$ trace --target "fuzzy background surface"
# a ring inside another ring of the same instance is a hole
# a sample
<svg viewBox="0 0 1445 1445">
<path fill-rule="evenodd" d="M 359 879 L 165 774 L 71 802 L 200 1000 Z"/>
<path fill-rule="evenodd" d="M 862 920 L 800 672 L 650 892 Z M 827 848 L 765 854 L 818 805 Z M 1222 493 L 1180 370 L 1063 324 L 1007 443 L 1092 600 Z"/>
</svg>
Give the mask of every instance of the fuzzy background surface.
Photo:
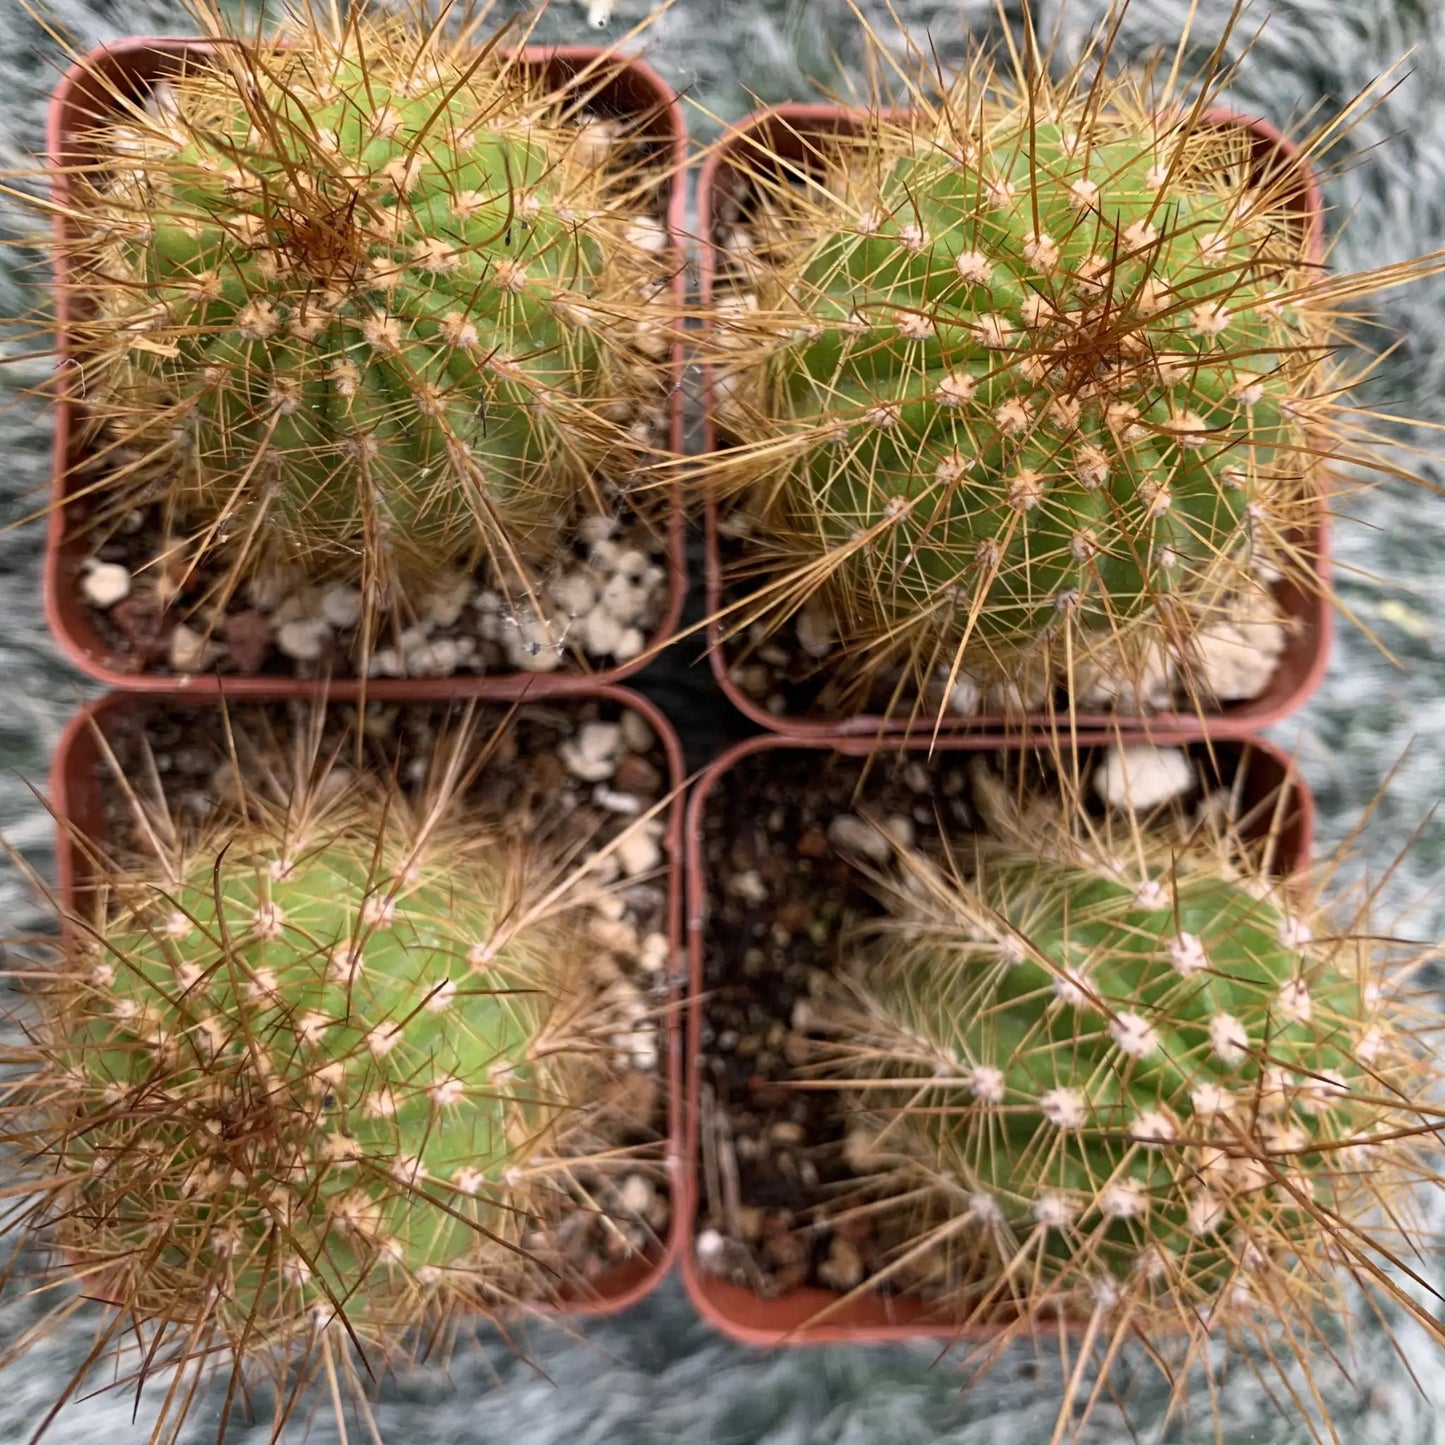
<svg viewBox="0 0 1445 1445">
<path fill-rule="evenodd" d="M 386 1389 L 377 1419 L 389 1444 L 621 1445 L 924 1445 L 1046 1445 L 1059 1393 L 1058 1363 L 1017 1351 L 968 1394 L 930 1347 L 758 1353 L 725 1342 L 700 1323 L 671 1279 L 649 1302 L 576 1338 L 535 1333 L 530 1366 L 488 1338 L 464 1349 L 450 1367 Z M 1357 622 L 1344 621 L 1326 684 L 1305 712 L 1276 731 L 1296 749 L 1321 805 L 1321 854 L 1333 854 L 1400 758 L 1353 870 L 1382 870 L 1423 821 L 1423 832 L 1382 895 L 1386 917 L 1408 906 L 1414 935 L 1445 935 L 1445 822 L 1426 817 L 1445 785 L 1445 498 L 1396 485 L 1354 505 L 1359 520 L 1336 528 L 1337 588 Z M 1357 269 L 1445 247 L 1445 0 L 1279 0 L 1247 7 L 1234 52 L 1260 27 L 1228 99 L 1289 129 L 1306 114 L 1329 116 L 1404 58 L 1393 89 L 1337 150 L 1326 190 L 1336 265 Z M 819 85 L 838 89 L 862 52 L 845 0 L 678 0 L 644 45 L 652 64 L 699 105 L 688 118 L 700 142 L 759 101 L 811 98 Z M 92 689 L 62 663 L 44 631 L 38 598 L 41 527 L 0 534 L 0 830 L 45 873 L 51 866 L 51 822 L 22 780 L 41 783 L 63 721 Z M 1347 1379 L 1326 1381 L 1325 1397 L 1341 1439 L 1355 1445 L 1445 1442 L 1445 1362 L 1418 1328 L 1400 1329 L 1400 1346 L 1418 1366 L 1422 1397 L 1373 1321 L 1355 1335 Z M 1376 345 L 1395 348 L 1368 396 L 1371 405 L 1445 424 L 1445 277 L 1383 298 Z M 40 142 L 45 101 L 61 52 L 18 0 L 0 0 L 0 169 L 19 167 Z M 0 372 L 0 524 L 38 504 L 47 473 L 51 430 L 43 408 L 21 394 L 46 368 L 23 360 Z M 26 1439 L 86 1350 L 88 1316 L 0 1375 L 0 1443 Z M 644 685 L 683 725 L 695 766 L 744 726 L 716 705 L 696 644 L 685 644 L 648 673 Z M 127 34 L 188 30 L 181 0 L 50 0 L 49 13 L 81 49 Z M 910 33 L 949 64 L 965 53 L 967 37 L 1018 22 L 1018 0 L 895 0 Z M 1134 0 L 1123 27 L 1118 62 L 1172 43 L 1192 10 L 1198 51 L 1213 47 L 1232 0 Z M 1235 1369 L 1218 1392 L 1222 1445 L 1291 1445 L 1306 1438 L 1299 1421 L 1278 1416 L 1248 1369 Z M 117 1393 L 78 1400 L 60 1414 L 47 1438 L 59 1445 L 145 1439 L 149 1402 Z M 1141 1439 L 1213 1442 L 1208 1393 L 1201 1382 L 1189 1418 L 1167 1422 L 1159 1382 L 1144 1368 L 1127 1370 L 1130 1418 Z M 645 0 L 555 0 L 540 36 L 576 40 L 622 33 L 645 12 Z M 1095 31 L 1108 0 L 1036 0 L 1037 25 L 1067 57 Z M 45 917 L 15 869 L 0 870 L 0 935 Z M 0 315 L 25 309 L 36 258 L 22 249 L 0 256 Z M 39 1315 L 39 1305 L 13 1283 L 0 1298 L 0 1352 Z M 1102 1409 L 1079 1440 L 1114 1445 L 1135 1438 L 1119 1415 Z M 309 1426 L 299 1418 L 285 1438 L 338 1439 L 322 1407 Z M 218 1399 L 196 1412 L 186 1441 L 214 1439 Z M 1392 439 L 1431 452 L 1445 439 L 1389 423 Z M 860 0 L 885 33 L 891 29 L 883 0 Z M 1438 485 L 1445 466 L 1400 453 Z M 228 1438 L 260 1445 L 266 1434 L 237 1426 Z M 19 213 L 0 202 L 0 227 L 13 234 Z M 1438 1259 L 1425 1269 L 1445 1285 Z"/>
</svg>

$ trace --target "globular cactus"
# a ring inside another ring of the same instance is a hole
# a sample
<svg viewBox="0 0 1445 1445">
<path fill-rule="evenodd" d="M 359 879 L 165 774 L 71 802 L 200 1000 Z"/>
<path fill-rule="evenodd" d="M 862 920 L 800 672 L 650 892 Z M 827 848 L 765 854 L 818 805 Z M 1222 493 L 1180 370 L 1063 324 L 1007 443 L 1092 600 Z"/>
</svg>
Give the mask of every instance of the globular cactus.
<svg viewBox="0 0 1445 1445">
<path fill-rule="evenodd" d="M 368 606 L 402 613 L 441 565 L 489 562 L 501 587 L 524 598 L 584 512 L 613 509 L 601 486 L 621 481 L 648 448 L 641 414 L 658 400 L 662 230 L 649 212 L 658 177 L 630 163 L 610 124 L 579 118 L 583 95 L 607 73 L 604 65 L 573 94 L 551 91 L 469 26 L 449 41 L 417 11 L 390 16 L 362 7 L 346 19 L 303 4 L 281 42 L 261 42 L 224 31 L 214 64 L 192 63 L 143 105 L 131 100 L 85 140 L 100 162 L 70 177 L 67 244 L 85 413 L 108 454 L 129 459 L 96 495 L 101 514 L 121 516 L 140 499 L 164 502 L 177 553 L 167 563 L 189 568 L 211 546 L 229 560 L 228 588 L 280 564 L 361 584 Z"/>
<path fill-rule="evenodd" d="M 1321 1311 L 1345 1310 L 1348 1289 L 1359 1286 L 1425 1317 L 1389 1272 L 1419 1213 L 1410 1191 L 1443 1178 L 1436 1126 L 1440 1078 L 1420 1045 L 1418 1005 L 1381 964 L 1382 944 L 1326 917 L 1303 880 L 1274 880 L 1221 839 L 1138 832 L 1116 849 L 1056 816 L 1052 844 L 1024 847 L 1022 838 L 955 845 L 948 867 L 911 853 L 882 891 L 889 915 L 853 944 L 841 980 L 818 1012 L 808 1071 L 838 1092 L 851 1120 L 848 1153 L 878 1211 L 894 1198 L 896 1253 L 887 1271 L 922 1289 L 946 1319 L 1011 1334 L 1063 1319 L 1086 1329 L 1099 1361 L 1133 1336 L 1168 1358 L 1172 1341 L 1193 1364 L 1213 1333 L 1235 1345 L 1252 1340 L 1307 1355 Z"/>
<path fill-rule="evenodd" d="M 102 873 L 94 915 L 70 918 L 57 969 L 40 975 L 27 1077 L 10 1090 L 0 1140 L 25 1152 L 27 1230 L 63 1257 L 63 1277 L 119 1309 L 96 1350 L 131 1333 L 148 1342 L 140 1372 L 175 1363 L 202 1375 L 222 1360 L 247 1376 L 270 1371 L 282 1417 L 316 1370 L 340 1371 L 348 1396 L 365 1394 L 347 1340 L 368 1353 L 368 1370 L 397 1365 L 474 1317 L 504 1318 L 590 1296 L 593 1274 L 567 1233 L 569 1217 L 603 1218 L 623 1173 L 647 1172 L 656 1087 L 640 1087 L 628 1043 L 639 1026 L 587 924 L 601 895 L 582 863 L 486 830 L 455 806 L 457 772 L 418 804 L 375 782 L 332 774 L 278 806 L 243 790 L 242 809 L 184 848 L 147 846 L 150 861 Z M 153 844 L 160 835 L 152 817 L 140 830 Z"/>
<path fill-rule="evenodd" d="M 864 702 L 903 676 L 916 708 L 959 683 L 1038 708 L 1063 684 L 1085 702 L 1159 707 L 1182 698 L 1204 708 L 1264 682 L 1227 680 L 1213 654 L 1259 623 L 1271 665 L 1284 644 L 1270 587 L 1284 576 L 1306 593 L 1319 588 L 1308 536 L 1321 506 L 1324 462 L 1341 453 L 1362 461 L 1369 450 L 1345 438 L 1335 401 L 1341 302 L 1385 281 L 1321 275 L 1298 170 L 1280 159 L 1261 163 L 1254 135 L 1129 81 L 994 74 L 980 59 L 940 97 L 919 80 L 906 113 L 869 111 L 833 135 L 781 119 L 728 151 L 734 209 L 720 221 L 722 274 L 712 355 L 718 424 L 732 445 L 704 463 L 699 485 L 734 512 L 729 529 L 746 540 L 725 622 L 771 631 L 809 607 L 809 630 L 842 650 L 829 664 Z"/>
</svg>

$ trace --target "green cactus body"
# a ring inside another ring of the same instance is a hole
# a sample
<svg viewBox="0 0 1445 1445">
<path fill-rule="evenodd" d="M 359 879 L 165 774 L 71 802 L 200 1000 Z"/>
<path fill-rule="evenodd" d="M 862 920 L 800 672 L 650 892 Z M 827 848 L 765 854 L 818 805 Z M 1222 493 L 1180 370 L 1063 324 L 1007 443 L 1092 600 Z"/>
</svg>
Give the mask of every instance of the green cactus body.
<svg viewBox="0 0 1445 1445">
<path fill-rule="evenodd" d="M 147 903 L 124 911 L 105 930 L 101 963 L 75 1005 L 62 1057 L 83 1084 L 95 1120 L 76 1135 L 71 1164 L 86 1177 L 75 1210 L 78 1249 L 145 1263 L 151 1291 L 208 1274 L 223 1285 L 241 1317 L 284 1320 L 329 1302 L 363 1325 L 383 1323 L 410 1287 L 462 1279 L 488 1285 L 487 1257 L 517 1240 L 528 1210 L 527 1168 L 547 1159 L 566 1111 L 588 1101 L 579 1087 L 599 1088 L 606 1069 L 544 1033 L 558 1011 L 557 980 L 566 976 L 565 942 L 551 929 L 511 923 L 501 859 L 476 858 L 444 875 L 432 867 L 407 880 L 407 856 L 358 827 L 298 853 L 265 834 L 235 837 L 219 862 L 200 858 L 157 908 Z"/>
<path fill-rule="evenodd" d="M 122 438 L 177 447 L 183 475 L 172 498 L 183 517 L 214 523 L 233 541 L 260 534 L 282 558 L 320 574 L 372 565 L 376 581 L 430 577 L 439 563 L 486 557 L 506 572 L 551 559 L 601 466 L 637 457 L 624 426 L 626 370 L 610 352 L 624 353 L 639 252 L 608 190 L 595 140 L 517 73 L 464 52 L 444 54 L 407 28 L 370 21 L 335 42 L 318 32 L 283 50 L 258 52 L 229 70 L 198 68 L 175 81 L 157 120 L 100 134 L 99 144 L 132 155 L 100 206 L 101 262 L 87 279 L 100 313 L 91 345 L 106 365 L 90 389 L 90 410 Z"/>
<path fill-rule="evenodd" d="M 1163 1283 L 1174 1308 L 1200 1308 L 1229 1294 L 1257 1259 L 1308 1248 L 1313 1209 L 1348 1209 L 1360 1190 L 1359 1147 L 1381 1115 L 1372 1063 L 1385 1052 L 1378 1030 L 1370 1031 L 1361 981 L 1312 949 L 1308 929 L 1259 890 L 1210 870 L 1150 869 L 1128 882 L 1123 871 L 1062 866 L 1004 853 L 988 859 L 963 907 L 974 922 L 967 935 L 922 924 L 894 931 L 857 981 L 866 1045 L 837 1068 L 899 1081 L 899 1089 L 856 1095 L 883 1147 L 906 1155 L 943 1189 L 945 1213 L 966 1221 L 1006 1257 L 1032 1239 L 1037 1254 L 1024 1271 L 1047 1291 Z"/>
<path fill-rule="evenodd" d="M 780 199 L 766 235 L 773 256 L 749 274 L 760 304 L 736 324 L 764 339 L 732 361 L 745 441 L 759 428 L 782 443 L 760 453 L 763 530 L 793 562 L 828 568 L 824 598 L 844 640 L 863 648 L 904 644 L 929 667 L 961 661 L 980 675 L 1010 673 L 1012 661 L 1070 628 L 1076 638 L 1115 638 L 1168 610 L 1173 638 L 1188 637 L 1183 605 L 1206 617 L 1228 585 L 1240 585 L 1257 526 L 1271 535 L 1288 526 L 1309 486 L 1300 406 L 1308 375 L 1298 308 L 1277 299 L 1302 279 L 1302 236 L 1277 207 L 1227 180 L 1223 136 L 1203 131 L 1183 141 L 1146 119 L 1069 107 L 1066 122 L 1031 122 L 1018 107 L 989 103 L 979 124 L 966 96 L 912 127 L 880 121 L 848 144 L 820 185 Z"/>
</svg>

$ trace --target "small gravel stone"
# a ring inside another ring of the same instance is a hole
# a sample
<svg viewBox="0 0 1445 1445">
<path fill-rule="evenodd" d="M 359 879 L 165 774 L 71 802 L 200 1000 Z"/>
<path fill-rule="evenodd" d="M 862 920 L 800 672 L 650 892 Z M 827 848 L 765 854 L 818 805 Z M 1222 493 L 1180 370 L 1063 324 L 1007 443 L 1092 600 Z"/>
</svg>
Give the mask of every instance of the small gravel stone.
<svg viewBox="0 0 1445 1445">
<path fill-rule="evenodd" d="M 635 753 L 629 752 L 624 754 L 618 764 L 614 781 L 620 791 L 650 796 L 655 795 L 662 789 L 662 775 L 649 759 Z"/>
<path fill-rule="evenodd" d="M 843 1292 L 853 1289 L 862 1281 L 864 1270 L 863 1260 L 854 1246 L 840 1237 L 835 1237 L 831 1242 L 828 1258 L 818 1269 L 819 1279 L 830 1288 Z"/>
<path fill-rule="evenodd" d="M 501 637 L 508 660 L 515 668 L 536 673 L 548 673 L 556 670 L 562 659 L 559 637 L 560 630 L 546 619 L 541 619 L 529 612 L 517 616 L 514 626 L 501 628 Z"/>
<path fill-rule="evenodd" d="M 832 651 L 837 639 L 837 634 L 831 619 L 816 605 L 804 606 L 798 615 L 795 626 L 799 645 L 809 658 L 820 659 L 826 656 Z"/>
<path fill-rule="evenodd" d="M 599 657 L 614 655 L 627 629 L 600 602 L 580 620 L 579 635 L 583 648 L 590 656 Z"/>
<path fill-rule="evenodd" d="M 623 748 L 621 724 L 614 722 L 594 722 L 585 723 L 573 738 L 564 740 L 557 749 L 558 755 L 569 773 L 585 782 L 602 782 L 614 776 Z"/>
<path fill-rule="evenodd" d="M 313 617 L 308 619 L 289 621 L 280 626 L 276 634 L 276 645 L 283 654 L 297 661 L 310 662 L 321 658 L 332 637 L 331 625 L 323 618 Z"/>
<path fill-rule="evenodd" d="M 632 794 L 608 787 L 600 783 L 594 788 L 592 796 L 594 803 L 604 810 L 626 816 L 636 816 L 644 810 L 642 800 Z"/>
<path fill-rule="evenodd" d="M 623 739 L 628 749 L 637 754 L 648 753 L 656 743 L 655 732 L 641 714 L 628 708 L 621 713 L 620 724 Z"/>
<path fill-rule="evenodd" d="M 667 935 L 655 930 L 643 939 L 638 954 L 638 965 L 644 971 L 650 973 L 659 973 L 665 970 L 672 949 Z"/>
<path fill-rule="evenodd" d="M 766 886 L 756 868 L 737 871 L 728 879 L 726 887 L 727 892 L 750 903 L 761 904 L 767 901 L 769 894 Z"/>
<path fill-rule="evenodd" d="M 870 823 L 852 814 L 840 814 L 830 822 L 827 832 L 828 840 L 839 852 L 860 855 L 878 863 L 885 863 L 891 858 L 893 849 L 888 837 Z"/>
<path fill-rule="evenodd" d="M 1185 670 L 1201 678 L 1204 688 L 1221 702 L 1251 700 L 1263 694 L 1274 674 L 1285 646 L 1285 629 L 1278 620 L 1268 617 L 1212 623 L 1201 630 L 1195 641 Z"/>
<path fill-rule="evenodd" d="M 575 571 L 552 580 L 547 589 L 550 599 L 569 617 L 579 617 L 589 612 L 597 603 L 597 590 L 590 576 L 584 571 Z"/>
<path fill-rule="evenodd" d="M 646 645 L 646 639 L 640 628 L 632 627 L 624 630 L 611 650 L 613 656 L 618 663 L 630 662 L 642 653 Z"/>
<path fill-rule="evenodd" d="M 623 872 L 631 878 L 654 871 L 662 863 L 663 849 L 657 836 L 658 820 L 650 820 L 646 823 L 635 825 L 622 835 L 617 844 L 616 853 Z"/>
<path fill-rule="evenodd" d="M 207 669 L 220 657 L 221 649 L 199 632 L 185 624 L 177 624 L 171 633 L 169 645 L 169 663 L 174 670 L 184 673 L 197 673 Z"/>
<path fill-rule="evenodd" d="M 362 610 L 360 589 L 342 584 L 338 584 L 325 589 L 320 600 L 321 616 L 335 628 L 342 629 L 354 626 L 360 621 Z"/>
<path fill-rule="evenodd" d="M 404 674 L 409 676 L 442 678 L 451 676 L 456 672 L 461 662 L 461 649 L 457 640 L 445 637 L 429 640 L 423 639 L 418 643 L 404 648 L 402 653 Z"/>
<path fill-rule="evenodd" d="M 581 541 L 588 546 L 594 546 L 611 538 L 617 529 L 617 521 L 612 515 L 594 514 L 583 519 L 579 525 L 578 534 Z"/>
<path fill-rule="evenodd" d="M 709 1228 L 698 1233 L 695 1243 L 695 1253 L 699 1267 L 706 1273 L 718 1273 L 724 1270 L 728 1252 L 726 1239 L 718 1230 Z"/>
<path fill-rule="evenodd" d="M 474 583 L 470 575 L 454 572 L 448 572 L 441 575 L 426 592 L 420 607 L 420 614 L 423 622 L 439 627 L 451 627 L 458 621 L 473 595 Z"/>
<path fill-rule="evenodd" d="M 273 634 L 270 624 L 260 609 L 250 608 L 227 616 L 223 628 L 223 634 L 230 662 L 241 674 L 254 674 L 262 669 L 272 644 Z"/>
<path fill-rule="evenodd" d="M 1195 785 L 1194 771 L 1185 753 L 1175 748 L 1161 749 L 1148 744 L 1110 745 L 1094 775 L 1095 791 L 1105 803 L 1114 808 L 1146 811 L 1190 791 Z"/>
<path fill-rule="evenodd" d="M 646 607 L 649 599 L 646 590 L 626 576 L 619 573 L 609 578 L 602 588 L 599 600 L 600 604 L 613 617 L 625 625 L 632 625 L 640 618 Z"/>
<path fill-rule="evenodd" d="M 655 1190 L 651 1183 L 640 1175 L 634 1174 L 626 1177 L 619 1190 L 619 1198 L 623 1210 L 632 1214 L 643 1216 L 649 1212 L 655 1200 Z"/>
<path fill-rule="evenodd" d="M 89 564 L 81 578 L 80 586 L 83 597 L 90 605 L 103 610 L 108 609 L 124 599 L 130 594 L 132 582 L 130 571 L 117 563 L 95 562 Z"/>
<path fill-rule="evenodd" d="M 983 692 L 977 680 L 967 673 L 959 673 L 948 692 L 948 711 L 959 716 L 975 716 L 982 710 Z"/>
</svg>

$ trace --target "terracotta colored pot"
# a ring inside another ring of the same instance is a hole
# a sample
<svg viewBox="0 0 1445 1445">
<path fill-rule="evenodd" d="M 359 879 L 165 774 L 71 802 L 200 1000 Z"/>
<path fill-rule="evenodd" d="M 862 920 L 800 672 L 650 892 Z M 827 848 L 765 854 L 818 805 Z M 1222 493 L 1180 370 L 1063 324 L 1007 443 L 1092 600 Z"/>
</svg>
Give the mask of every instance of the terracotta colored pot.
<svg viewBox="0 0 1445 1445">
<path fill-rule="evenodd" d="M 676 734 L 663 714 L 648 700 L 624 688 L 604 683 L 573 691 L 573 702 L 593 700 L 637 713 L 651 726 L 667 756 L 668 789 L 673 795 L 664 839 L 667 859 L 667 929 L 671 946 L 668 1006 L 662 1025 L 668 1109 L 664 1167 L 673 1189 L 672 1214 L 666 1242 L 654 1254 L 622 1264 L 596 1281 L 591 1291 L 567 1303 L 564 1309 L 538 1308 L 535 1313 L 588 1317 L 612 1314 L 628 1308 L 651 1292 L 672 1267 L 690 1223 L 690 1212 L 677 1188 L 683 1151 L 681 990 L 682 818 L 683 753 Z M 87 841 L 105 846 L 101 783 L 104 767 L 97 734 L 106 735 L 120 722 L 154 713 L 194 712 L 222 707 L 223 699 L 112 693 L 92 701 L 69 721 L 58 744 L 49 781 L 50 800 L 57 817 L 57 897 L 66 911 L 83 913 L 92 874 L 84 848 L 67 830 L 68 823 Z M 268 692 L 249 689 L 244 704 L 285 704 L 296 696 L 294 689 L 273 688 Z M 436 701 L 430 692 L 406 699 L 426 707 Z"/>
<path fill-rule="evenodd" d="M 1177 736 L 1239 738 L 1272 724 L 1301 706 L 1318 687 L 1327 663 L 1334 620 L 1327 593 L 1330 578 L 1326 503 L 1320 496 L 1313 526 L 1293 540 L 1312 558 L 1318 586 L 1306 590 L 1293 581 L 1275 586 L 1275 597 L 1291 626 L 1283 656 L 1264 694 L 1253 700 L 1226 704 L 1203 720 L 1194 713 L 1160 712 L 1151 714 L 1075 713 L 1072 724 L 1085 731 L 1121 727 L 1165 741 Z M 716 225 L 742 177 L 735 159 L 755 147 L 802 165 L 814 164 L 831 137 L 861 133 L 864 113 L 829 105 L 785 104 L 746 118 L 708 157 L 701 170 L 698 207 L 701 248 L 701 291 L 704 308 L 711 305 L 719 267 Z M 1292 172 L 1297 182 L 1290 201 L 1315 262 L 1323 259 L 1323 200 L 1312 169 L 1294 145 L 1266 120 L 1213 109 L 1204 123 L 1221 128 L 1239 127 L 1251 133 L 1253 164 L 1261 178 Z M 767 729 L 797 737 L 896 734 L 908 729 L 908 720 L 865 714 L 837 718 L 803 713 L 775 715 L 740 690 L 731 677 L 721 621 L 709 628 L 709 658 L 718 683 L 736 707 Z M 716 506 L 710 501 L 705 508 L 705 583 L 708 614 L 715 615 L 722 604 L 724 584 Z M 998 715 L 944 716 L 941 728 L 960 731 L 1013 732 L 1021 720 Z M 705 451 L 718 450 L 718 430 L 714 419 L 712 367 L 704 366 Z M 1023 720 L 1022 726 L 1041 725 L 1048 714 L 1040 711 Z"/>
<path fill-rule="evenodd" d="M 765 1346 L 842 1343 L 879 1343 L 921 1338 L 944 1340 L 987 1337 L 997 1332 L 981 1326 L 962 1331 L 915 1299 L 865 1294 L 838 1308 L 839 1296 L 817 1288 L 802 1288 L 769 1300 L 705 1271 L 696 1257 L 695 1240 L 699 1194 L 701 1094 L 705 997 L 704 950 L 710 886 L 703 840 L 703 817 L 711 794 L 728 786 L 728 775 L 739 762 L 763 754 L 895 755 L 900 745 L 928 766 L 929 739 L 802 738 L 773 735 L 751 738 L 731 748 L 702 773 L 691 792 L 686 818 L 687 928 L 689 956 L 684 1153 L 679 1195 L 687 1226 L 679 1257 L 686 1290 L 699 1313 L 722 1332 L 748 1344 Z M 1315 803 L 1293 764 L 1273 743 L 1250 737 L 1214 747 L 1220 778 L 1235 776 L 1231 763 L 1248 768 L 1242 799 L 1247 811 L 1287 789 L 1288 807 L 1277 819 L 1269 808 L 1260 808 L 1262 833 L 1272 821 L 1279 825 L 1274 871 L 1287 874 L 1303 869 L 1310 859 Z M 1037 733 L 1021 741 L 947 734 L 932 745 L 940 752 L 1023 752 L 1031 746 L 1048 751 L 1048 737 Z M 1104 745 L 1115 739 L 1106 733 L 1078 739 L 1081 747 Z M 1209 744 L 1195 744 L 1199 757 L 1209 758 Z M 810 1324 L 825 1309 L 828 1317 Z"/>
<path fill-rule="evenodd" d="M 314 694 L 316 682 L 270 674 L 231 676 L 142 671 L 113 650 L 97 630 L 76 585 L 86 554 L 82 508 L 66 505 L 79 489 L 75 468 L 84 460 L 78 403 L 71 377 L 71 300 L 67 285 L 66 243 L 71 233 L 63 214 L 53 219 L 57 250 L 55 298 L 58 341 L 52 486 L 43 586 L 47 621 L 63 652 L 81 670 L 108 685 L 141 691 L 224 691 L 231 697 Z M 216 53 L 214 43 L 183 37 L 141 37 L 99 47 L 71 66 L 52 95 L 46 125 L 52 196 L 61 207 L 70 202 L 70 180 L 63 168 L 87 157 L 79 138 L 113 110 L 112 93 L 140 95 L 187 63 Z M 376 699 L 471 696 L 508 699 L 570 691 L 579 680 L 585 686 L 618 682 L 647 664 L 651 651 L 675 632 L 687 587 L 681 503 L 674 494 L 667 515 L 668 595 L 663 620 L 645 652 L 633 662 L 593 673 L 530 674 L 497 672 L 440 679 L 335 679 L 327 693 L 338 700 L 361 692 Z M 629 59 L 589 98 L 600 110 L 630 117 L 651 117 L 657 145 L 674 169 L 666 223 L 673 247 L 680 250 L 686 215 L 686 127 L 675 92 L 645 63 Z M 522 65 L 559 87 L 608 51 L 595 46 L 531 46 L 521 50 Z M 683 445 L 682 345 L 679 341 L 670 361 L 669 446 L 678 453 Z M 685 269 L 679 261 L 673 283 L 674 302 L 680 309 L 686 298 Z"/>
</svg>

